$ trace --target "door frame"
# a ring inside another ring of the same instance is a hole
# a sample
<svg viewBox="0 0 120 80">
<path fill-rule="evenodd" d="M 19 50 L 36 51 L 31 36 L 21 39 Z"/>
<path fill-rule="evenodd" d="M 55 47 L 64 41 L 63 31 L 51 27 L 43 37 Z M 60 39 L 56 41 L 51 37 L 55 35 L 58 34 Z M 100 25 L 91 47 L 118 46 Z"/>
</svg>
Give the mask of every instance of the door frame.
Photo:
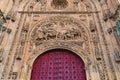
<svg viewBox="0 0 120 80">
<path fill-rule="evenodd" d="M 66 48 L 56 47 L 58 48 L 53 48 L 45 49 L 42 51 L 37 52 L 37 53 L 30 57 L 29 58 L 26 63 L 27 64 L 25 64 L 27 68 L 28 68 L 26 74 L 25 72 L 26 79 L 24 80 L 30 80 L 31 76 L 32 68 L 33 64 L 37 57 L 44 53 L 44 52 L 55 49 L 62 49 L 70 51 L 74 53 L 80 57 L 83 61 L 85 66 L 86 78 L 88 80 L 90 79 L 90 72 L 89 67 L 90 69 L 89 65 L 90 67 L 91 62 L 88 56 L 86 56 L 90 54 L 89 53 L 85 51 L 81 50 L 83 49 L 78 49 Z M 24 67 L 22 70 L 24 71 Z"/>
</svg>

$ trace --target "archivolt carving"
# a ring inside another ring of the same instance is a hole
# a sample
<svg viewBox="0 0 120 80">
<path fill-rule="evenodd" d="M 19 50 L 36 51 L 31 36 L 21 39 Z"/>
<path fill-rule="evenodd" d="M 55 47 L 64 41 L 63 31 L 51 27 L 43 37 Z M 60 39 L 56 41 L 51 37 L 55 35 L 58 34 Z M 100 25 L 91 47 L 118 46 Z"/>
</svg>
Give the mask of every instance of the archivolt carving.
<svg viewBox="0 0 120 80">
<path fill-rule="evenodd" d="M 43 47 L 45 48 L 39 47 L 43 49 L 39 50 L 34 54 L 29 57 L 31 58 L 28 58 L 27 62 L 31 67 L 33 63 L 36 58 L 37 57 L 46 51 L 54 49 L 66 49 L 74 52 L 78 55 L 86 62 L 86 66 L 92 63 L 91 62 L 91 61 L 88 56 L 89 52 L 88 52 L 80 47 L 74 48 L 76 47 L 70 47 L 66 46 L 68 47 L 64 46 L 59 47 L 61 46 L 57 47 L 59 46 L 55 46 L 51 47 L 45 47 L 47 48 Z M 64 43 L 63 42 L 63 44 L 64 44 Z M 66 44 L 65 43 L 65 45 L 66 45 Z M 67 45 L 68 45 L 68 44 L 67 43 Z M 69 46 L 70 46 L 70 45 L 69 44 Z"/>
<path fill-rule="evenodd" d="M 60 47 L 63 48 L 63 47 L 69 48 L 70 47 L 70 48 L 79 48 L 79 49 L 83 49 L 83 46 L 85 45 L 85 43 L 79 41 L 73 42 L 73 41 L 68 41 L 68 42 L 67 41 L 60 41 L 58 42 L 58 41 L 54 42 L 54 41 L 48 41 L 46 42 L 45 40 L 44 42 L 41 42 L 41 44 L 38 47 L 35 47 L 35 45 L 34 44 L 30 47 L 30 50 L 33 50 L 32 52 L 35 54 L 38 52 L 44 50 L 44 49 L 48 49 L 52 47 L 55 47 L 55 48 Z M 84 50 L 85 52 L 86 50 Z M 34 47 L 34 48 L 33 48 Z M 34 50 L 33 49 L 34 49 Z M 88 52 L 87 52 L 88 53 Z"/>
</svg>

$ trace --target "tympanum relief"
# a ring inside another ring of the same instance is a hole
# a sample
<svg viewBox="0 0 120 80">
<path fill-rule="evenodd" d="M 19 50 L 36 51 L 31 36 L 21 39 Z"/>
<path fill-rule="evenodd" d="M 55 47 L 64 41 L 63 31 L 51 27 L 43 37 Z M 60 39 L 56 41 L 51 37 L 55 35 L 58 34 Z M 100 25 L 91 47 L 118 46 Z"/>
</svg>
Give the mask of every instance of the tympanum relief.
<svg viewBox="0 0 120 80">
<path fill-rule="evenodd" d="M 31 35 L 31 39 L 30 43 L 31 45 L 30 50 L 33 49 L 37 49 L 35 48 L 41 49 L 40 47 L 41 45 L 43 49 L 43 43 L 45 48 L 46 48 L 50 46 L 69 46 L 71 45 L 73 47 L 80 47 L 84 49 L 88 47 L 89 44 L 88 35 L 85 30 L 83 26 L 73 20 L 67 20 L 67 18 L 57 17 L 55 18 L 53 18 L 41 23 L 37 25 L 33 31 L 33 33 Z M 46 44 L 47 43 L 49 44 Z"/>
</svg>

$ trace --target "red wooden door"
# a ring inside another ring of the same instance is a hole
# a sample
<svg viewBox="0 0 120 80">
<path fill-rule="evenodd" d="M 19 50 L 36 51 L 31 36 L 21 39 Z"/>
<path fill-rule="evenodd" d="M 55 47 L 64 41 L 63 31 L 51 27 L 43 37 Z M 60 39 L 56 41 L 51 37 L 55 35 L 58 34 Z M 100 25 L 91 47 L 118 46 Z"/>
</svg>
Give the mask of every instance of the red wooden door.
<svg viewBox="0 0 120 80">
<path fill-rule="evenodd" d="M 86 74 L 84 68 L 84 63 L 82 59 L 74 53 L 66 50 L 57 49 L 59 50 L 52 50 L 44 53 L 37 58 L 34 62 L 31 74 L 31 80 L 86 80 Z"/>
</svg>

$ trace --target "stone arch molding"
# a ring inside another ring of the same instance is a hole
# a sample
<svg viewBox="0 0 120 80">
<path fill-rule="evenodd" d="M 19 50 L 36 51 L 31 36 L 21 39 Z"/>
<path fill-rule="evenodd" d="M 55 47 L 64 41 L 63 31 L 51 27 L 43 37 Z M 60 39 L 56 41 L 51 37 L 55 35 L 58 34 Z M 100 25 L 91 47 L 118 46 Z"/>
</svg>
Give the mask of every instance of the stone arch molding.
<svg viewBox="0 0 120 80">
<path fill-rule="evenodd" d="M 74 53 L 80 57 L 84 62 L 86 67 L 86 69 L 88 65 L 92 63 L 91 62 L 87 54 L 90 54 L 88 52 L 78 48 L 67 47 L 61 46 L 63 47 L 53 47 L 49 48 L 51 47 L 45 49 L 41 51 L 38 51 L 37 54 L 35 54 L 32 56 L 27 60 L 27 63 L 31 68 L 36 58 L 43 53 L 50 50 L 58 49 L 62 49 L 74 52 Z"/>
</svg>

